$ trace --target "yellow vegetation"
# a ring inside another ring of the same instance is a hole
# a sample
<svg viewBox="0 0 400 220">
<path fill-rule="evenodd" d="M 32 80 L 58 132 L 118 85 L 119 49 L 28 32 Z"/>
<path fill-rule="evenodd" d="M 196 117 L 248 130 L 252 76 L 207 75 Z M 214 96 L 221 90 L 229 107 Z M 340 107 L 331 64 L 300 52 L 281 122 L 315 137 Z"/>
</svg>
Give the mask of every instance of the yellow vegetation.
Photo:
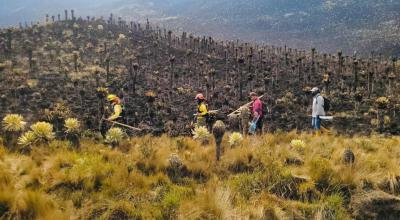
<svg viewBox="0 0 400 220">
<path fill-rule="evenodd" d="M 378 107 L 382 108 L 386 107 L 389 103 L 389 99 L 386 97 L 380 97 L 375 100 L 377 101 L 375 101 L 378 106 Z"/>
<path fill-rule="evenodd" d="M 120 142 L 120 148 L 111 149 L 90 139 L 83 139 L 79 150 L 70 150 L 68 142 L 52 140 L 47 147 L 33 148 L 28 155 L 7 152 L 2 146 L 0 153 L 0 215 L 6 217 L 17 216 L 21 219 L 196 219 L 287 219 L 292 217 L 299 219 L 349 219 L 350 215 L 345 204 L 346 196 L 363 190 L 367 187 L 396 195 L 400 194 L 399 177 L 400 138 L 375 136 L 368 137 L 316 136 L 297 132 L 268 134 L 261 136 L 242 137 L 241 144 L 237 144 L 235 148 L 223 148 L 225 152 L 218 163 L 215 158 L 215 148 L 213 143 L 203 145 L 190 137 L 171 138 L 167 136 L 155 137 L 148 136 L 125 139 L 121 130 L 113 127 L 108 134 L 108 142 Z M 40 122 L 22 137 L 28 140 L 38 134 L 44 137 L 53 132 L 49 125 Z M 342 158 L 344 149 L 352 148 L 356 158 L 355 163 L 351 166 L 344 164 Z M 304 162 L 296 164 L 286 164 L 287 158 L 296 158 Z M 222 142 L 222 146 L 229 146 L 231 137 L 225 137 Z M 30 141 L 34 147 L 37 143 Z"/>
<path fill-rule="evenodd" d="M 106 143 L 108 143 L 112 145 L 115 145 L 121 142 L 124 137 L 124 133 L 121 128 L 112 128 L 107 132 L 106 137 Z"/>
<path fill-rule="evenodd" d="M 3 118 L 2 125 L 3 130 L 13 132 L 17 132 L 22 131 L 25 127 L 26 123 L 21 115 L 15 114 L 9 114 Z"/>
<path fill-rule="evenodd" d="M 36 136 L 33 131 L 27 131 L 29 132 L 25 132 L 18 140 L 18 144 L 25 147 L 28 146 L 30 146 L 34 144 L 37 140 Z"/>
<path fill-rule="evenodd" d="M 290 144 L 293 148 L 298 149 L 303 149 L 305 148 L 305 144 L 302 140 L 294 139 L 296 140 L 292 140 Z"/>
<path fill-rule="evenodd" d="M 53 126 L 52 124 L 45 122 L 37 122 L 30 127 L 35 136 L 40 140 L 49 141 L 53 139 L 54 139 Z"/>
<path fill-rule="evenodd" d="M 37 122 L 30 127 L 32 131 L 28 131 L 26 132 L 21 136 L 20 136 L 18 140 L 18 144 L 24 147 L 29 147 L 37 143 L 41 144 L 46 143 L 47 143 L 55 138 L 55 135 L 53 131 L 53 127 L 52 124 L 45 122 Z"/>
<path fill-rule="evenodd" d="M 233 132 L 229 137 L 229 141 L 228 141 L 231 147 L 236 146 L 242 143 L 243 139 L 243 136 L 238 132 Z"/>
<path fill-rule="evenodd" d="M 203 126 L 198 126 L 200 127 L 194 127 L 196 128 L 192 131 L 193 137 L 196 141 L 197 140 L 201 141 L 202 143 L 206 143 L 209 139 L 211 135 L 207 128 Z"/>
<path fill-rule="evenodd" d="M 69 118 L 65 120 L 65 122 L 64 126 L 66 129 L 66 133 L 70 133 L 68 134 L 74 133 L 78 133 L 80 129 L 80 122 L 75 118 Z"/>
</svg>

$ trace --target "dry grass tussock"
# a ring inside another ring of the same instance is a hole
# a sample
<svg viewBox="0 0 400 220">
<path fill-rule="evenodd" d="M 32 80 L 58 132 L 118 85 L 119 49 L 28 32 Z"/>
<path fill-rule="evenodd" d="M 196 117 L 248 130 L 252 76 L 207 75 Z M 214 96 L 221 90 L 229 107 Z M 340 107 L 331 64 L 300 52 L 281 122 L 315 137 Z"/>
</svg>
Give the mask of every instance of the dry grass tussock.
<svg viewBox="0 0 400 220">
<path fill-rule="evenodd" d="M 23 154 L 0 146 L 0 218 L 9 219 L 349 219 L 353 217 L 349 205 L 353 195 L 373 190 L 382 191 L 395 197 L 400 195 L 400 156 L 400 137 L 384 137 L 375 135 L 368 137 L 318 136 L 293 131 L 289 133 L 278 133 L 255 137 L 240 137 L 232 145 L 232 136 L 226 133 L 222 140 L 220 161 L 216 160 L 215 140 L 210 135 L 207 142 L 189 137 L 153 137 L 149 136 L 118 139 L 119 145 L 111 149 L 102 141 L 82 138 L 80 149 L 71 148 L 68 141 L 46 139 L 48 143 L 37 142 L 31 146 L 32 150 Z M 344 154 L 346 150 L 353 153 L 355 160 L 350 163 L 345 163 Z M 41 129 L 31 128 L 37 132 Z"/>
</svg>

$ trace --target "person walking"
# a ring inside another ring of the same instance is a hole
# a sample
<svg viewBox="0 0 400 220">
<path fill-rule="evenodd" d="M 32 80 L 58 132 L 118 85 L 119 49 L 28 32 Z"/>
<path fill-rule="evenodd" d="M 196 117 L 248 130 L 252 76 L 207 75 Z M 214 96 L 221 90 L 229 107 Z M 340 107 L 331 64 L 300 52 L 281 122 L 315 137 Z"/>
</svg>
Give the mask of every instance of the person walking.
<svg viewBox="0 0 400 220">
<path fill-rule="evenodd" d="M 200 93 L 196 95 L 195 99 L 197 103 L 197 112 L 196 116 L 197 126 L 202 126 L 207 127 L 208 117 L 209 117 L 208 108 L 206 104 L 205 98 L 203 94 Z"/>
<path fill-rule="evenodd" d="M 312 127 L 316 132 L 317 136 L 318 135 L 320 134 L 321 126 L 321 116 L 325 116 L 324 103 L 324 98 L 320 93 L 320 92 L 319 88 L 315 87 L 313 88 L 312 88 L 311 92 L 313 96 L 312 111 Z"/>
<path fill-rule="evenodd" d="M 113 94 L 111 94 L 107 96 L 107 99 L 110 103 L 112 107 L 112 115 L 107 118 L 108 121 L 114 121 L 118 122 L 125 123 L 124 118 L 124 111 L 121 99 L 117 96 Z"/>
<path fill-rule="evenodd" d="M 249 129 L 249 133 L 254 133 L 259 134 L 259 135 L 263 133 L 263 123 L 264 115 L 263 104 L 261 100 L 259 98 L 257 94 L 258 93 L 252 92 L 250 93 L 250 97 L 252 101 L 253 102 L 251 107 L 252 115 L 252 120 L 251 125 Z"/>
</svg>

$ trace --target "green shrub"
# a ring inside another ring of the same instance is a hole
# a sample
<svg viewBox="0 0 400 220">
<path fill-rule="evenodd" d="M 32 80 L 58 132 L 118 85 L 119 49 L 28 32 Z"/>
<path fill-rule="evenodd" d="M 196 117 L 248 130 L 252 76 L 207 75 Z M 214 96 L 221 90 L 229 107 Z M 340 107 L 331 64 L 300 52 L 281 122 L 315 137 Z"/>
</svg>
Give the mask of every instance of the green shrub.
<svg viewBox="0 0 400 220">
<path fill-rule="evenodd" d="M 343 198 L 339 195 L 332 195 L 323 199 L 323 203 L 320 208 L 316 214 L 316 219 L 333 220 L 343 220 L 350 219 L 343 205 Z"/>
<path fill-rule="evenodd" d="M 177 211 L 182 200 L 190 198 L 194 193 L 194 189 L 193 189 L 189 187 L 184 187 L 178 186 L 172 185 L 174 186 L 165 186 L 160 195 L 162 197 L 161 201 L 162 213 L 163 219 L 176 219 L 177 217 Z"/>
<path fill-rule="evenodd" d="M 102 185 L 104 180 L 113 172 L 114 168 L 112 164 L 104 161 L 102 156 L 98 155 L 80 155 L 76 153 L 69 154 L 65 156 L 71 158 L 67 161 L 68 165 L 65 165 L 65 161 L 61 164 L 64 168 L 59 171 L 59 177 L 57 185 L 67 186 L 73 189 L 83 189 L 87 191 L 99 190 Z"/>
<path fill-rule="evenodd" d="M 239 193 L 244 199 L 248 200 L 254 195 L 261 192 L 265 187 L 263 181 L 261 173 L 257 172 L 253 172 L 255 173 L 247 174 L 241 174 L 235 177 L 234 178 L 232 182 L 233 190 Z"/>
<path fill-rule="evenodd" d="M 310 162 L 309 167 L 309 174 L 316 184 L 317 188 L 322 191 L 322 190 L 327 188 L 331 183 L 331 182 L 334 172 L 328 160 L 327 159 L 319 158 L 315 158 Z"/>
</svg>

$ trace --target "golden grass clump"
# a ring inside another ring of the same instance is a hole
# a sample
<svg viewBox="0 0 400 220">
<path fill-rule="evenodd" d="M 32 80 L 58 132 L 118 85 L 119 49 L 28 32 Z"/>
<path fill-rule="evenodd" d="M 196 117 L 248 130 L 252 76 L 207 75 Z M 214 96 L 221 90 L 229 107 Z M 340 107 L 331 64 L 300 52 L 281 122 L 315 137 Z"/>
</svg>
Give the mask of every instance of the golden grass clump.
<svg viewBox="0 0 400 220">
<path fill-rule="evenodd" d="M 7 152 L 5 148 L 3 146 L 2 140 L 0 137 L 0 160 L 3 159 Z"/>
<path fill-rule="evenodd" d="M 15 114 L 9 114 L 4 117 L 2 121 L 2 127 L 4 131 L 13 132 L 18 132 L 22 131 L 25 127 L 26 123 L 21 115 Z"/>
<path fill-rule="evenodd" d="M 306 147 L 306 143 L 305 145 L 304 141 L 298 139 L 294 139 L 296 140 L 292 140 L 290 143 L 290 146 L 296 149 L 301 149 L 301 150 L 305 148 Z"/>
<path fill-rule="evenodd" d="M 39 180 L 41 172 L 33 161 L 28 156 L 14 155 L 7 155 L 7 158 L 1 159 L 0 162 L 0 215 L 2 219 L 68 219 L 67 216 L 71 214 L 67 208 L 62 212 L 58 203 L 45 193 L 37 188 L 41 187 Z"/>
<path fill-rule="evenodd" d="M 386 178 L 382 181 L 381 186 L 385 192 L 386 191 L 387 191 L 392 194 L 397 195 L 395 194 L 400 194 L 400 176 L 395 173 L 396 172 L 389 171 L 386 176 Z"/>
<path fill-rule="evenodd" d="M 190 198 L 193 196 L 194 192 L 193 188 L 189 187 L 181 186 L 167 186 L 162 190 L 165 192 L 160 194 L 161 198 L 161 205 L 162 207 L 161 212 L 164 220 L 165 219 L 177 219 L 178 215 L 178 209 L 182 200 Z"/>
<path fill-rule="evenodd" d="M 78 157 L 70 170 L 66 171 L 67 177 L 67 181 L 78 185 L 82 183 L 86 190 L 98 189 L 101 185 L 103 179 L 107 177 L 107 175 L 111 172 L 113 168 L 111 164 L 104 162 L 101 156 L 88 156 L 90 155 L 82 157 Z"/>
<path fill-rule="evenodd" d="M 66 218 L 87 219 L 291 219 L 342 219 L 357 218 L 357 216 L 350 216 L 353 212 L 347 205 L 354 195 L 366 190 L 383 191 L 396 198 L 400 193 L 400 174 L 398 170 L 400 151 L 397 147 L 400 143 L 399 137 L 385 137 L 376 135 L 351 137 L 326 135 L 316 137 L 309 134 L 294 132 L 289 133 L 281 132 L 245 138 L 242 144 L 225 150 L 220 162 L 215 162 L 215 147 L 200 147 L 202 144 L 190 137 L 171 138 L 166 135 L 160 137 L 144 136 L 124 140 L 125 136 L 117 139 L 130 146 L 125 150 L 107 148 L 104 144 L 88 139 L 84 139 L 78 152 L 70 149 L 67 141 L 51 141 L 49 147 L 35 148 L 27 155 L 5 150 L 0 152 L 0 216 L 19 216 L 23 219 L 62 219 Z M 343 163 L 343 152 L 350 148 L 358 158 L 350 164 Z M 294 165 L 286 162 L 287 158 L 295 158 L 303 162 Z M 302 153 L 297 152 L 296 148 L 303 148 Z M 224 137 L 222 141 L 228 141 L 230 137 Z"/>
<path fill-rule="evenodd" d="M 223 154 L 225 155 L 222 161 L 223 169 L 225 169 L 232 173 L 241 173 L 252 172 L 258 169 L 262 169 L 263 164 L 259 161 L 257 157 L 255 156 L 256 152 L 253 152 L 257 149 L 241 146 L 243 147 L 238 147 L 227 151 Z"/>
<path fill-rule="evenodd" d="M 232 189 L 240 195 L 239 202 L 241 199 L 248 200 L 249 200 L 254 196 L 261 192 L 267 187 L 265 184 L 265 180 L 266 175 L 265 175 L 260 172 L 255 172 L 253 173 L 243 173 L 236 176 L 231 180 L 231 183 Z"/>
<path fill-rule="evenodd" d="M 81 154 L 77 153 L 60 151 L 58 154 L 54 155 L 50 162 L 47 175 L 49 175 L 48 184 L 50 189 L 57 189 L 62 188 L 68 191 L 76 189 L 81 189 L 90 192 L 94 190 L 98 190 L 115 169 L 115 167 L 110 163 L 104 160 L 103 155 L 85 154 Z"/>
<path fill-rule="evenodd" d="M 61 219 L 68 219 L 67 212 L 63 211 L 57 206 L 56 202 L 52 200 L 49 196 L 40 192 L 28 190 L 18 192 L 18 191 L 9 192 L 5 193 L 7 196 L 0 196 L 0 206 L 5 209 L 0 211 L 3 217 L 7 217 L 13 219 Z M 3 193 L 2 191 L 1 195 L 5 194 Z"/>
<path fill-rule="evenodd" d="M 232 203 L 233 192 L 228 188 L 216 187 L 216 185 L 208 184 L 205 190 L 200 191 L 192 200 L 187 200 L 183 201 L 179 209 L 179 214 L 178 219 L 237 219 L 241 219 Z"/>
<path fill-rule="evenodd" d="M 310 161 L 309 168 L 309 173 L 311 177 L 319 188 L 322 189 L 329 187 L 332 182 L 334 175 L 334 171 L 331 166 L 328 160 L 323 158 L 315 158 Z"/>
</svg>

